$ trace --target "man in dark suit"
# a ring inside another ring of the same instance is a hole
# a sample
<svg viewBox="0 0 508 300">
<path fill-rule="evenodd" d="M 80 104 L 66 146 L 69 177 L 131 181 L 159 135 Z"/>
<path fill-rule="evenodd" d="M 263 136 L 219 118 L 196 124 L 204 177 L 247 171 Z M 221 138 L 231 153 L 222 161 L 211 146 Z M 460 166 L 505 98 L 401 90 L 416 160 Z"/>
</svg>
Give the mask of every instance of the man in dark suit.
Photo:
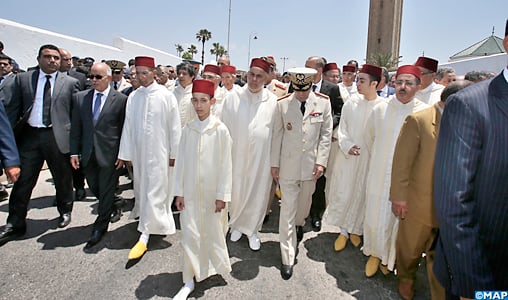
<svg viewBox="0 0 508 300">
<path fill-rule="evenodd" d="M 3 104 L 0 102 L 0 169 L 5 169 L 7 177 L 11 182 L 15 182 L 19 178 L 20 172 L 20 162 L 19 155 L 13 133 Z"/>
<path fill-rule="evenodd" d="M 58 71 L 60 64 L 60 55 L 57 47 L 53 45 L 42 45 L 37 56 L 38 68 L 31 71 L 17 75 L 15 82 L 15 89 L 8 108 L 16 117 L 17 123 L 15 129 L 21 160 L 21 166 L 22 172 L 18 181 L 14 184 L 9 201 L 9 213 L 6 226 L 0 230 L 0 242 L 14 239 L 23 235 L 26 231 L 26 218 L 30 197 L 33 189 L 36 184 L 42 165 L 46 161 L 51 172 L 55 186 L 57 205 L 60 216 L 58 226 L 62 228 L 67 226 L 70 222 L 73 203 L 72 190 L 72 173 L 68 158 L 70 150 L 69 145 L 70 121 L 72 94 L 78 91 L 79 84 L 77 80 Z"/>
<path fill-rule="evenodd" d="M 334 129 L 338 126 L 343 103 L 339 88 L 336 84 L 322 79 L 322 75 L 323 69 L 325 65 L 325 61 L 322 57 L 314 56 L 308 58 L 305 64 L 305 67 L 315 69 L 317 73 L 313 82 L 312 91 L 327 95 L 330 99 L 332 109 L 333 129 Z M 326 207 L 325 194 L 326 179 L 325 176 L 321 176 L 316 183 L 315 191 L 312 197 L 312 205 L 310 211 L 312 229 L 319 231 L 321 228 L 321 219 Z"/>
<path fill-rule="evenodd" d="M 111 215 L 114 209 L 115 190 L 118 178 L 117 170 L 123 166 L 122 162 L 117 159 L 120 141 L 125 115 L 127 96 L 110 88 L 112 70 L 104 63 L 97 63 L 92 66 L 89 75 L 95 89 L 81 92 L 74 95 L 73 100 L 71 135 L 70 143 L 71 155 L 70 161 L 74 169 L 83 169 L 90 189 L 99 200 L 98 216 L 94 224 L 92 234 L 85 248 L 90 248 L 99 242 L 107 230 Z"/>
<path fill-rule="evenodd" d="M 70 52 L 63 48 L 59 48 L 59 52 L 61 56 L 61 62 L 60 66 L 59 71 L 77 79 L 80 84 L 80 91 L 91 88 L 92 86 L 88 84 L 88 81 L 85 74 L 72 69 L 72 56 Z M 72 169 L 73 181 L 73 186 L 75 191 L 74 201 L 81 201 L 86 198 L 85 185 L 85 177 L 83 171 L 80 169 Z"/>
<path fill-rule="evenodd" d="M 446 290 L 450 299 L 461 297 L 466 298 L 478 298 L 474 291 L 508 290 L 508 190 L 507 186 L 508 174 L 508 68 L 493 79 L 475 84 L 451 96 L 448 100 L 442 119 L 435 160 L 434 197 L 440 232 L 437 244 L 434 265 L 434 273 Z M 507 20 L 505 37 L 503 41 L 504 48 L 508 53 L 508 20 Z"/>
<path fill-rule="evenodd" d="M 12 59 L 4 54 L 0 54 L 0 101 L 5 107 L 9 103 L 12 96 L 13 89 L 14 85 L 15 75 L 12 71 L 13 66 L 12 65 Z M 6 199 L 9 195 L 6 189 L 5 185 L 0 183 L 0 201 Z M 0 168 L 0 175 L 4 173 L 2 171 Z M 9 123 L 9 128 L 11 125 Z"/>
</svg>

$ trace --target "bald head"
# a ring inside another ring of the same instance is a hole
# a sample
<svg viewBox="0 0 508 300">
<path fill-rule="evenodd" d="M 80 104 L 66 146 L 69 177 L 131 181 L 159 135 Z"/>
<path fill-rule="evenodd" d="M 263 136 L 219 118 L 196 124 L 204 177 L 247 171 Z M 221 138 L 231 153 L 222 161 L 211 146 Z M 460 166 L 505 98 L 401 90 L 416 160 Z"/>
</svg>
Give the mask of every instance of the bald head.
<svg viewBox="0 0 508 300">
<path fill-rule="evenodd" d="M 61 72 L 68 72 L 72 67 L 72 56 L 70 52 L 65 49 L 61 48 L 59 48 L 59 52 L 61 57 L 61 62 L 59 70 Z"/>
</svg>

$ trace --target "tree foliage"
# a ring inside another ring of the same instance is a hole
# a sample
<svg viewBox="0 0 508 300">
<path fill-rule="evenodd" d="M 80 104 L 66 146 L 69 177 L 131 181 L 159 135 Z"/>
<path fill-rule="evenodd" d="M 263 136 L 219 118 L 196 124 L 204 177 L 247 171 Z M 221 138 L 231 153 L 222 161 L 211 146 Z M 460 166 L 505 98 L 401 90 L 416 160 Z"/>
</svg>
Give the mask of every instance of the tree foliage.
<svg viewBox="0 0 508 300">
<path fill-rule="evenodd" d="M 212 33 L 206 29 L 202 29 L 197 33 L 196 34 L 196 39 L 201 42 L 202 42 L 202 58 L 201 63 L 204 64 L 204 50 L 205 42 L 211 39 L 212 37 Z"/>
</svg>

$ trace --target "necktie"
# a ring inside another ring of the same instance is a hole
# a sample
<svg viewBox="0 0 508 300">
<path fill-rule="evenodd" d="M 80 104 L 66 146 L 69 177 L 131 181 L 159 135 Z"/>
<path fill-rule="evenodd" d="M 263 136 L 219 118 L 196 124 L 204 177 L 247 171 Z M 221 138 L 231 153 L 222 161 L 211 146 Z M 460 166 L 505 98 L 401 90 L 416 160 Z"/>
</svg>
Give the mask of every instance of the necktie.
<svg viewBox="0 0 508 300">
<path fill-rule="evenodd" d="M 117 90 L 118 86 L 117 87 L 117 82 L 114 82 L 114 89 Z"/>
<path fill-rule="evenodd" d="M 302 102 L 301 101 L 300 109 L 302 113 L 303 116 L 305 113 L 305 109 L 306 109 L 305 107 L 306 101 Z"/>
<path fill-rule="evenodd" d="M 2 76 L 0 76 L 0 85 L 3 80 L 5 78 Z"/>
<path fill-rule="evenodd" d="M 46 75 L 46 81 L 44 86 L 43 99 L 43 124 L 47 127 L 51 125 L 51 84 L 50 80 L 52 76 L 50 75 Z"/>
<path fill-rule="evenodd" d="M 94 125 L 95 125 L 99 116 L 100 112 L 101 103 L 101 99 L 103 95 L 102 93 L 97 93 L 96 99 L 94 103 L 93 112 L 93 121 Z"/>
<path fill-rule="evenodd" d="M 312 87 L 312 91 L 315 92 L 317 88 L 317 85 L 313 85 Z"/>
</svg>

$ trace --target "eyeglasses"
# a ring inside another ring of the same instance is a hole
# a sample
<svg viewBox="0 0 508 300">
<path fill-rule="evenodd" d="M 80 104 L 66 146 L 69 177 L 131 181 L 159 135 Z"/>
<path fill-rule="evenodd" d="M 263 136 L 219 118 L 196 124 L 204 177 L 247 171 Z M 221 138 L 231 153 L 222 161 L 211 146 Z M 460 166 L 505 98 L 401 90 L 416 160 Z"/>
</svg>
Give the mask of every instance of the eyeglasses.
<svg viewBox="0 0 508 300">
<path fill-rule="evenodd" d="M 415 82 L 407 81 L 406 81 L 399 80 L 395 82 L 396 87 L 397 86 L 401 86 L 404 85 L 410 87 L 414 86 L 415 85 L 417 84 Z"/>
<path fill-rule="evenodd" d="M 120 70 L 113 70 L 112 73 L 114 74 L 118 74 L 116 75 L 121 74 L 122 71 Z"/>
<path fill-rule="evenodd" d="M 104 78 L 105 77 L 107 76 L 103 75 L 95 75 L 91 74 L 87 77 L 91 80 L 95 79 L 94 78 L 98 80 L 100 80 Z"/>
</svg>

